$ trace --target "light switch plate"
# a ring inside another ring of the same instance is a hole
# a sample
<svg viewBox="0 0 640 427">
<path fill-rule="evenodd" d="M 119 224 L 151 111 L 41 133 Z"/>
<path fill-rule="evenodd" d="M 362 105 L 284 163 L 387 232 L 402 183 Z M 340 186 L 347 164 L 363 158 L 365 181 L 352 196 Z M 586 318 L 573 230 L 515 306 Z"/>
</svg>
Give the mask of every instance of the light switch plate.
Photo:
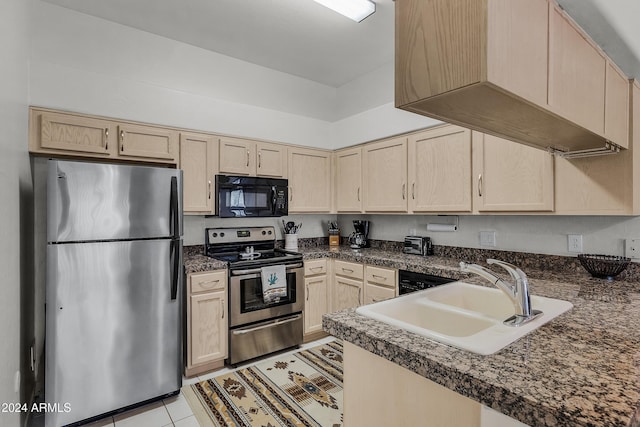
<svg viewBox="0 0 640 427">
<path fill-rule="evenodd" d="M 625 256 L 633 260 L 640 260 L 640 239 L 625 239 Z"/>
<path fill-rule="evenodd" d="M 496 238 L 495 231 L 481 231 L 479 232 L 480 240 L 480 244 L 481 246 L 485 246 L 496 247 Z"/>
</svg>

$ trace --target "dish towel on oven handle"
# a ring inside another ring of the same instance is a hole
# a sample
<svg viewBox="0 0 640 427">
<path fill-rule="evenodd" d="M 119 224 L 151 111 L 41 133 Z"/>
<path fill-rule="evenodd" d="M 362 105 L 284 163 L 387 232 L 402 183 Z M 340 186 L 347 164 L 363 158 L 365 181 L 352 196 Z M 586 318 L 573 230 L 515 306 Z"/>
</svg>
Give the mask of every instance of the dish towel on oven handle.
<svg viewBox="0 0 640 427">
<path fill-rule="evenodd" d="M 287 293 L 286 270 L 284 265 L 273 265 L 275 266 L 262 267 L 261 270 L 263 295 L 264 303 L 268 304 L 269 303 L 277 302 L 282 298 L 287 297 Z"/>
</svg>

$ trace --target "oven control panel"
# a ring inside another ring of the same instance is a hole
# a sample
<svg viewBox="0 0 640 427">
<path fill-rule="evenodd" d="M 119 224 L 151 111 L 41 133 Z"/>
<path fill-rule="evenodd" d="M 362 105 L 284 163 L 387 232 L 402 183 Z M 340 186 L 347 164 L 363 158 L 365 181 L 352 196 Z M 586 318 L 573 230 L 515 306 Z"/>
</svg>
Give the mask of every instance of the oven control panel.
<svg viewBox="0 0 640 427">
<path fill-rule="evenodd" d="M 207 244 L 241 243 L 244 242 L 269 241 L 274 241 L 276 238 L 275 227 L 271 226 L 265 227 L 255 227 L 233 228 L 206 228 L 205 232 L 206 234 L 205 239 Z"/>
</svg>

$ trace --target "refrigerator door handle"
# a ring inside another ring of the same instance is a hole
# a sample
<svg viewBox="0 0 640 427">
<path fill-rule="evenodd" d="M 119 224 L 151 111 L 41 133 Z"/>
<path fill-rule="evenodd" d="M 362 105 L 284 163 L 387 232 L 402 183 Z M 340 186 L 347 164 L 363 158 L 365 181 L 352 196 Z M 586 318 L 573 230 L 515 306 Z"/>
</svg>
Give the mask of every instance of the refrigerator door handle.
<svg viewBox="0 0 640 427">
<path fill-rule="evenodd" d="M 177 300 L 177 295 L 179 276 L 180 265 L 179 240 L 171 240 L 170 245 L 170 251 L 171 273 L 171 300 Z"/>
<path fill-rule="evenodd" d="M 179 276 L 180 265 L 179 240 L 180 236 L 179 221 L 179 211 L 178 186 L 177 177 L 171 177 L 170 210 L 170 224 L 172 235 L 170 255 L 172 267 L 171 274 L 171 299 L 173 300 L 177 299 L 177 295 Z"/>
<path fill-rule="evenodd" d="M 170 223 L 172 237 L 175 239 L 179 238 L 180 233 L 179 226 L 179 209 L 178 192 L 177 177 L 173 176 L 171 179 L 170 210 L 170 217 L 171 225 Z"/>
</svg>

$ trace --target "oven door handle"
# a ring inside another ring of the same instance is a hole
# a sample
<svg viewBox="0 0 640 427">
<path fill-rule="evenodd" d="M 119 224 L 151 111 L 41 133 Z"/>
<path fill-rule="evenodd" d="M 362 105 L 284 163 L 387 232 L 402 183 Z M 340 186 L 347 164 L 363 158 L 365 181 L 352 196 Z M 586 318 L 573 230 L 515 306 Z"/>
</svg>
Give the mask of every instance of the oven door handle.
<svg viewBox="0 0 640 427">
<path fill-rule="evenodd" d="M 257 269 L 239 270 L 231 270 L 231 275 L 234 276 L 246 275 L 255 274 L 261 273 L 261 268 L 255 268 Z M 300 268 L 304 265 L 301 263 L 298 263 L 294 264 L 286 265 L 286 270 L 291 270 L 296 268 Z"/>
<path fill-rule="evenodd" d="M 277 320 L 272 323 L 267 324 L 248 329 L 236 330 L 231 333 L 234 335 L 241 335 L 245 334 L 259 330 L 273 327 L 284 324 L 293 322 L 300 319 L 303 315 L 299 314 L 292 317 Z"/>
</svg>

